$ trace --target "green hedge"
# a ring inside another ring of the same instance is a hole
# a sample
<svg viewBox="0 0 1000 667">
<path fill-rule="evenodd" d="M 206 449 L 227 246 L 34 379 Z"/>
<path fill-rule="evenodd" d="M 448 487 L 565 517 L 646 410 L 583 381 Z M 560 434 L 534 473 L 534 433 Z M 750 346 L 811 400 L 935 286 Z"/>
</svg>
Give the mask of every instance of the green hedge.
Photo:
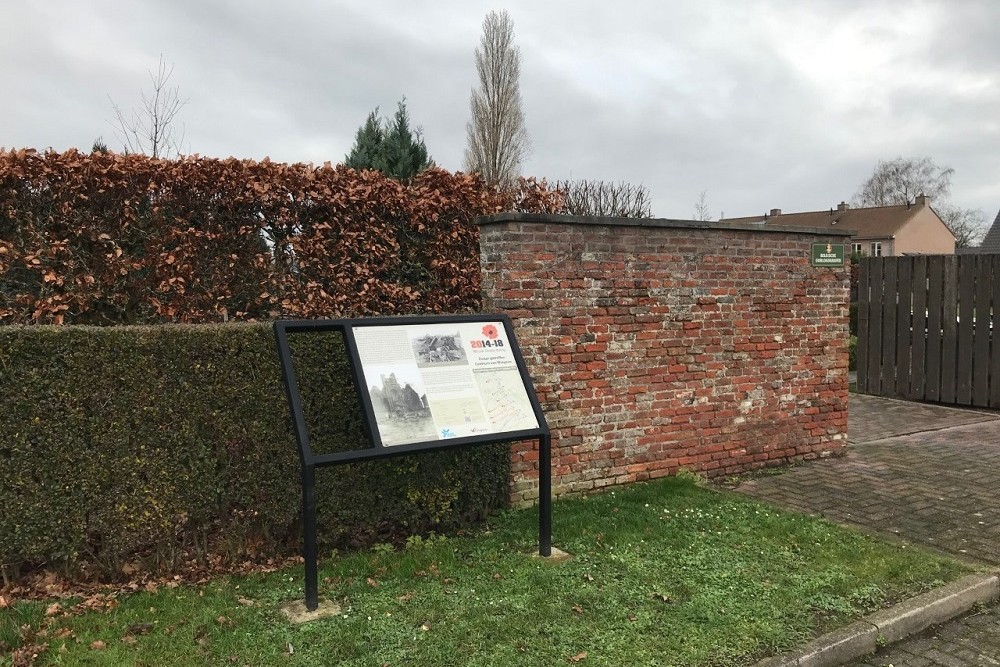
<svg viewBox="0 0 1000 667">
<path fill-rule="evenodd" d="M 92 564 L 114 574 L 126 560 L 143 559 L 148 566 L 171 567 L 180 553 L 219 553 L 237 559 L 249 553 L 285 553 L 298 548 L 299 465 L 270 324 L 133 327 L 0 327 L 0 538 L 0 563 L 8 574 L 23 566 Z M 480 517 L 504 500 L 509 469 L 509 448 L 499 445 L 321 469 L 317 473 L 322 538 L 327 547 L 363 544 L 403 533 L 454 529 Z M 334 451 L 364 447 L 362 423 L 338 334 L 293 334 L 293 349 L 317 451 Z"/>
</svg>

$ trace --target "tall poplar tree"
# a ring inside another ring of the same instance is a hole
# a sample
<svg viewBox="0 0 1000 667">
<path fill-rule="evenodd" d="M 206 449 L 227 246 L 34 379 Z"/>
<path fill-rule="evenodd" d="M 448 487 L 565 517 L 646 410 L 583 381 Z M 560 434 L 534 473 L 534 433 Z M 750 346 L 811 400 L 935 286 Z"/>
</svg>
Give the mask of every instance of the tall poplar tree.
<svg viewBox="0 0 1000 667">
<path fill-rule="evenodd" d="M 467 126 L 467 146 L 464 159 L 465 170 L 479 173 L 490 184 L 505 184 L 520 175 L 520 168 L 530 151 L 530 141 L 525 125 L 519 86 L 521 56 L 519 48 L 513 43 L 513 25 L 508 12 L 489 12 L 484 22 L 481 42 L 475 53 L 475 60 L 480 82 L 479 88 L 472 91 L 470 102 L 471 118 Z"/>
</svg>

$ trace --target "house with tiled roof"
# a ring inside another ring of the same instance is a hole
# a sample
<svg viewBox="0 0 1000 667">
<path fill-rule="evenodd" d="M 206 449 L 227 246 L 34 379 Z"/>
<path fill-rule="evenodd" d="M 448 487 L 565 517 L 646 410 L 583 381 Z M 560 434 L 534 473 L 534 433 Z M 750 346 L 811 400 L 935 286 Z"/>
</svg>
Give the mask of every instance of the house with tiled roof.
<svg viewBox="0 0 1000 667">
<path fill-rule="evenodd" d="M 756 224 L 805 228 L 826 228 L 852 231 L 850 250 L 854 253 L 875 256 L 897 256 L 911 254 L 955 254 L 955 236 L 931 206 L 928 198 L 920 194 L 914 203 L 904 205 L 861 208 L 852 208 L 843 202 L 831 210 L 796 213 L 784 213 L 779 209 L 772 209 L 768 215 L 736 218 L 726 218 L 721 222 Z"/>
<path fill-rule="evenodd" d="M 1000 212 L 998 212 L 994 222 L 976 251 L 978 253 L 1000 254 Z"/>
</svg>

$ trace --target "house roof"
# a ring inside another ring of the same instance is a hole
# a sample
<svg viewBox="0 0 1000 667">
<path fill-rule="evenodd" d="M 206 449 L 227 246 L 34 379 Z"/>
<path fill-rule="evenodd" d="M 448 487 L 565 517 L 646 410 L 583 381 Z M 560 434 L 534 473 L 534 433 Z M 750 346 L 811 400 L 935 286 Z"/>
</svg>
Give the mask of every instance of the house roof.
<svg viewBox="0 0 1000 667">
<path fill-rule="evenodd" d="M 978 248 L 978 252 L 983 253 L 1000 253 L 1000 211 L 989 230 Z"/>
<path fill-rule="evenodd" d="M 780 226 L 845 229 L 855 231 L 854 236 L 862 238 L 891 238 L 928 203 L 865 208 L 848 208 L 844 205 L 827 211 L 819 211 L 795 213 L 783 213 L 772 211 L 773 215 L 768 215 L 739 218 L 727 218 L 723 222 L 732 223 L 751 223 Z M 998 242 L 1000 242 L 1000 232 L 998 232 Z"/>
</svg>

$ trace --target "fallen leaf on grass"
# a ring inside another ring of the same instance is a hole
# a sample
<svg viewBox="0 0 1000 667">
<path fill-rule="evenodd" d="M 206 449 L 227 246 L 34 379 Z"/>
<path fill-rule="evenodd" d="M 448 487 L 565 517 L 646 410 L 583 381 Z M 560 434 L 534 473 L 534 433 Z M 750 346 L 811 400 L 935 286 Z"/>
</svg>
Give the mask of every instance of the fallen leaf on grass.
<svg viewBox="0 0 1000 667">
<path fill-rule="evenodd" d="M 572 662 L 577 663 L 587 658 L 588 653 L 584 651 L 573 656 L 568 659 Z"/>
<path fill-rule="evenodd" d="M 50 605 L 46 608 L 45 615 L 49 617 L 57 615 L 62 612 L 62 605 L 58 602 Z"/>
<path fill-rule="evenodd" d="M 584 609 L 579 605 L 574 605 L 572 608 L 573 612 L 577 613 L 578 614 L 582 614 L 584 613 Z"/>
<path fill-rule="evenodd" d="M 152 623 L 140 623 L 128 627 L 126 633 L 133 636 L 146 635 L 150 633 L 154 627 Z"/>
<path fill-rule="evenodd" d="M 429 623 L 425 622 L 421 624 L 420 629 L 425 632 L 429 631 L 430 627 Z"/>
<path fill-rule="evenodd" d="M 651 596 L 655 599 L 664 603 L 670 603 L 673 601 L 670 595 L 658 593 L 655 593 Z"/>
<path fill-rule="evenodd" d="M 216 623 L 222 626 L 234 626 L 235 622 L 228 617 L 223 615 L 216 618 Z"/>
<path fill-rule="evenodd" d="M 397 600 L 402 603 L 408 602 L 413 599 L 414 596 L 413 592 L 408 592 L 403 595 L 398 597 Z"/>
<path fill-rule="evenodd" d="M 584 574 L 583 577 L 586 581 L 590 582 L 594 582 L 594 577 L 588 573 L 589 574 Z"/>
<path fill-rule="evenodd" d="M 104 650 L 106 647 L 106 643 L 101 640 L 94 640 L 90 645 L 91 650 Z"/>
<path fill-rule="evenodd" d="M 138 639 L 132 635 L 124 635 L 121 639 L 122 642 L 129 645 L 133 645 L 137 643 Z"/>
<path fill-rule="evenodd" d="M 7 599 L 3 596 L 0 596 L 0 609 L 6 608 L 10 606 L 10 604 Z"/>
<path fill-rule="evenodd" d="M 245 606 L 255 607 L 259 604 L 255 601 L 241 596 L 237 598 L 239 603 Z"/>
<path fill-rule="evenodd" d="M 378 587 L 379 583 L 379 582 L 371 577 L 368 577 L 366 580 L 368 585 L 371 587 Z"/>
<path fill-rule="evenodd" d="M 14 667 L 31 667 L 36 659 L 49 647 L 45 644 L 35 644 L 24 646 L 11 652 L 12 661 L 10 666 Z"/>
</svg>

